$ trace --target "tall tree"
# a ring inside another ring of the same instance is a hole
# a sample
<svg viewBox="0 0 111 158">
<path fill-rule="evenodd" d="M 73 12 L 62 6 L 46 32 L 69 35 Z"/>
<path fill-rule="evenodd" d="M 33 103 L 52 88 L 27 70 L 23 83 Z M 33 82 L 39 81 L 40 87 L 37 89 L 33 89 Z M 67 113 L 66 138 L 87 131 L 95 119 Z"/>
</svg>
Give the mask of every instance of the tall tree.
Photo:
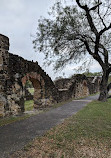
<svg viewBox="0 0 111 158">
<path fill-rule="evenodd" d="M 52 12 L 50 12 L 51 18 L 48 19 L 44 18 L 39 20 L 39 24 L 36 36 L 36 39 L 32 42 L 34 42 L 34 48 L 39 50 L 40 51 L 44 52 L 46 58 L 49 62 L 53 62 L 53 57 L 57 55 L 55 68 L 57 69 L 69 63 L 81 62 L 88 54 L 99 63 L 102 69 L 103 73 L 102 80 L 100 86 L 100 93 L 99 100 L 102 101 L 106 101 L 107 99 L 109 86 L 108 85 L 108 78 L 111 71 L 111 66 L 110 62 L 111 50 L 110 48 L 111 44 L 111 18 L 110 20 L 111 12 L 111 4 L 110 0 L 75 0 L 76 4 L 64 6 L 61 2 L 57 2 L 52 8 Z"/>
</svg>

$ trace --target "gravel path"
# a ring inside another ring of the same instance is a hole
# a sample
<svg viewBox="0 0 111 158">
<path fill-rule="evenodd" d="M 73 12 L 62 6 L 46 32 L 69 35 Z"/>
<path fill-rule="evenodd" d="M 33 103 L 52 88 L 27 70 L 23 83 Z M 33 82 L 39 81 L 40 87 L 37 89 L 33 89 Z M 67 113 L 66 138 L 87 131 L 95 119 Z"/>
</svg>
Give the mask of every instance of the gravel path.
<svg viewBox="0 0 111 158">
<path fill-rule="evenodd" d="M 39 114 L 31 117 L 27 119 L 16 122 L 2 127 L 0 127 L 0 158 L 5 158 L 9 156 L 7 155 L 22 148 L 30 141 L 34 138 L 38 136 L 41 136 L 48 130 L 52 127 L 63 122 L 65 118 L 67 118 L 74 114 L 84 107 L 86 104 L 92 100 L 93 100 L 97 99 L 98 95 L 94 96 L 90 96 L 84 99 L 76 100 L 74 100 L 70 102 L 65 104 L 60 107 L 53 109 L 50 110 L 50 111 Z"/>
</svg>

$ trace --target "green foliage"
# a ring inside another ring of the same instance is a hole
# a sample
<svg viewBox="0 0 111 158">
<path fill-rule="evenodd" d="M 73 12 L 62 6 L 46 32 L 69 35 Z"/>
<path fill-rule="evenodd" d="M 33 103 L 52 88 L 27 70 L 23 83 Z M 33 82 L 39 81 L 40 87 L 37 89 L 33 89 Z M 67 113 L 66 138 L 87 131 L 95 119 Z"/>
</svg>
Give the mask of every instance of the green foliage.
<svg viewBox="0 0 111 158">
<path fill-rule="evenodd" d="M 49 12 L 50 17 L 48 19 L 46 18 L 42 18 L 37 22 L 39 22 L 38 26 L 35 40 L 33 41 L 34 45 L 34 49 L 44 53 L 45 55 L 45 60 L 47 64 L 55 63 L 55 68 L 56 70 L 65 66 L 72 63 L 76 64 L 81 62 L 81 64 L 80 68 L 84 68 L 84 69 L 89 66 L 89 64 L 93 59 L 97 60 L 102 67 L 103 68 L 104 61 L 108 60 L 104 60 L 110 51 L 110 46 L 111 40 L 110 35 L 111 37 L 110 28 L 110 22 L 106 20 L 108 19 L 107 16 L 110 16 L 110 8 L 111 4 L 108 2 L 103 1 L 105 0 L 101 0 L 102 3 L 98 4 L 100 2 L 97 0 L 93 0 L 89 1 L 89 0 L 82 1 L 76 0 L 77 6 L 74 2 L 70 5 L 65 5 L 60 1 L 56 2 L 52 8 L 51 12 Z M 100 38 L 97 34 L 101 31 Z M 98 54 L 98 57 L 93 54 Z M 80 6 L 85 5 L 84 8 Z M 97 45 L 97 41 L 99 42 Z"/>
<path fill-rule="evenodd" d="M 88 71 L 84 73 L 83 74 L 88 77 L 95 76 L 102 76 L 102 72 L 95 72 L 93 73 Z"/>
<path fill-rule="evenodd" d="M 37 35 L 36 39 L 33 41 L 34 45 L 34 48 L 39 50 L 40 51 L 44 52 L 46 60 L 46 61 L 49 65 L 52 62 L 54 62 L 54 57 L 56 56 L 56 61 L 55 70 L 64 66 L 68 63 L 75 62 L 73 61 L 79 62 L 83 59 L 85 54 L 86 54 L 86 49 L 84 45 L 79 39 L 79 35 L 82 26 L 80 26 L 80 23 L 83 23 L 84 20 L 87 23 L 83 15 L 83 13 L 79 13 L 76 6 L 69 6 L 63 7 L 61 3 L 59 2 L 57 2 L 52 8 L 52 12 L 50 12 L 50 15 L 53 15 L 53 18 L 49 19 L 43 18 L 39 20 Z M 84 25 L 86 25 L 85 22 Z"/>
<path fill-rule="evenodd" d="M 29 80 L 27 81 L 25 86 L 27 87 L 25 88 L 33 88 L 32 82 Z"/>
<path fill-rule="evenodd" d="M 28 90 L 33 96 L 34 94 L 34 88 L 28 88 Z"/>
</svg>

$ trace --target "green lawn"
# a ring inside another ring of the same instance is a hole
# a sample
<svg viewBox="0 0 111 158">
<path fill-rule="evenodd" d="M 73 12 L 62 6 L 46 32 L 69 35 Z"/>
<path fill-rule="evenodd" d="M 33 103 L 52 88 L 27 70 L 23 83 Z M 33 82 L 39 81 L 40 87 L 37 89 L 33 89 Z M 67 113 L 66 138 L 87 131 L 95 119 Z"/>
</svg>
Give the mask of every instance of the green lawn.
<svg viewBox="0 0 111 158">
<path fill-rule="evenodd" d="M 33 110 L 33 106 L 34 102 L 33 100 L 28 100 L 30 101 L 25 101 L 25 111 L 29 111 Z"/>
<path fill-rule="evenodd" d="M 110 158 L 111 156 L 111 99 L 109 99 L 108 102 L 104 102 L 104 103 L 98 101 L 94 101 L 90 103 L 84 108 L 75 115 L 70 118 L 65 120 L 64 123 L 53 128 L 44 136 L 36 139 L 25 147 L 24 150 L 20 151 L 12 156 L 13 157 L 14 156 L 24 158 L 30 157 L 37 158 L 35 157 L 48 158 Z"/>
</svg>

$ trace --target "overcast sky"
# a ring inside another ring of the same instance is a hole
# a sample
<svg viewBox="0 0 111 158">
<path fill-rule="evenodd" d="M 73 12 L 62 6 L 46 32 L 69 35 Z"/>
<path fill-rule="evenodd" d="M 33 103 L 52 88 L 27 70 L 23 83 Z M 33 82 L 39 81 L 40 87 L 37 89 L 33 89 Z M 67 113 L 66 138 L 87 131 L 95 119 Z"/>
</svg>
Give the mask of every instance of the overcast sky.
<svg viewBox="0 0 111 158">
<path fill-rule="evenodd" d="M 41 16 L 47 17 L 48 15 L 47 13 L 50 7 L 54 4 L 55 0 L 0 0 L 0 33 L 5 35 L 9 37 L 10 41 L 10 52 L 14 54 L 17 54 L 28 60 L 32 60 L 40 62 L 39 63 L 41 67 L 43 63 L 43 55 L 41 55 L 33 50 L 33 47 L 32 42 L 33 38 L 30 36 L 33 35 L 35 36 L 36 28 L 37 28 L 38 20 L 40 17 Z M 57 74 L 53 73 L 52 67 L 46 67 L 48 68 L 43 67 L 43 68 L 49 75 L 52 79 L 53 79 L 58 76 L 61 76 L 65 71 L 65 76 L 67 77 L 73 74 L 74 74 L 73 66 L 67 66 L 64 70 L 63 72 L 58 72 Z M 100 69 L 97 64 L 96 62 L 91 69 L 91 71 L 99 71 Z"/>
</svg>

